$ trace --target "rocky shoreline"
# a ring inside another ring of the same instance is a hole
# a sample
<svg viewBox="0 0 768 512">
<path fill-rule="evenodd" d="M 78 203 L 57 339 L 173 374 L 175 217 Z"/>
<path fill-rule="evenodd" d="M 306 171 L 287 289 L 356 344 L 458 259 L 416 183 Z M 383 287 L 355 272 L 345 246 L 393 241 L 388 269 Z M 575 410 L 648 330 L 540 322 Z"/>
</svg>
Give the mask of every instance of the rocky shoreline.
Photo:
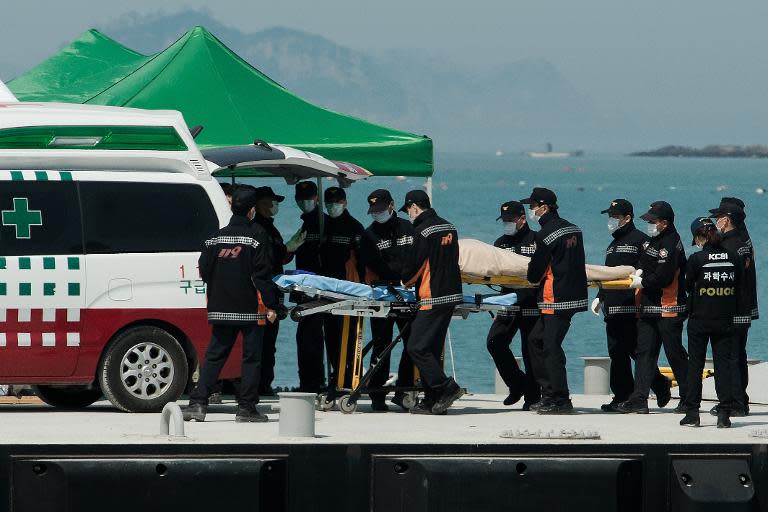
<svg viewBox="0 0 768 512">
<path fill-rule="evenodd" d="M 736 145 L 711 145 L 700 148 L 694 148 L 682 146 L 669 145 L 655 150 L 635 152 L 630 154 L 630 156 L 657 157 L 703 157 L 726 158 L 768 158 L 768 145 L 750 145 L 746 146 Z"/>
</svg>

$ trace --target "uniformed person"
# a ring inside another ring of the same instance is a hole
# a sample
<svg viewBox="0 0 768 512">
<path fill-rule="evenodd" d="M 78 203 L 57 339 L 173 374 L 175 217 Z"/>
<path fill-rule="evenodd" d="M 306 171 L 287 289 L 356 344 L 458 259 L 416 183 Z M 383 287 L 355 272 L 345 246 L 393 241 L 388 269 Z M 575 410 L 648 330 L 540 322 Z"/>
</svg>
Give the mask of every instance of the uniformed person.
<svg viewBox="0 0 768 512">
<path fill-rule="evenodd" d="M 536 248 L 528 267 L 527 280 L 533 283 L 540 283 L 538 298 L 540 315 L 530 337 L 530 343 L 534 374 L 541 386 L 542 400 L 533 408 L 540 414 L 570 414 L 573 410 L 567 380 L 566 359 L 562 344 L 568 332 L 573 315 L 588 309 L 588 298 L 583 239 L 580 228 L 560 217 L 555 193 L 548 189 L 535 187 L 529 197 L 520 202 L 529 205 L 530 217 L 542 226 L 535 239 Z"/>
<path fill-rule="evenodd" d="M 727 428 L 731 426 L 730 416 L 733 409 L 744 407 L 738 402 L 742 392 L 738 373 L 737 358 L 739 339 L 734 325 L 748 324 L 751 319 L 747 309 L 748 299 L 742 291 L 744 269 L 738 255 L 723 246 L 721 236 L 710 219 L 703 217 L 695 220 L 691 226 L 693 243 L 702 250 L 691 255 L 688 261 L 685 280 L 689 306 L 688 337 L 689 362 L 688 371 L 688 389 L 684 402 L 686 413 L 679 425 L 696 427 L 700 425 L 699 409 L 701 401 L 702 387 L 701 375 L 704 368 L 708 342 L 712 345 L 716 386 L 719 402 L 717 428 Z M 717 214 L 728 214 L 721 210 Z"/>
<path fill-rule="evenodd" d="M 509 389 L 509 394 L 503 401 L 504 405 L 514 405 L 524 396 L 523 410 L 529 410 L 531 405 L 539 401 L 541 397 L 541 390 L 535 378 L 530 355 L 529 340 L 530 334 L 539 316 L 536 288 L 522 288 L 502 287 L 502 293 L 517 293 L 516 311 L 507 314 L 497 313 L 487 336 L 487 348 L 493 359 L 500 376 Z M 494 246 L 518 254 L 531 257 L 536 250 L 535 233 L 528 226 L 524 205 L 516 201 L 509 201 L 501 205 L 499 220 L 503 220 L 504 234 L 494 242 Z M 525 373 L 520 369 L 510 347 L 512 340 L 519 330 L 521 339 L 521 352 L 525 368 Z"/>
<path fill-rule="evenodd" d="M 255 198 L 253 189 L 244 187 L 233 191 L 232 217 L 228 225 L 204 242 L 199 262 L 200 276 L 207 285 L 208 305 L 208 322 L 213 325 L 211 341 L 207 349 L 197 385 L 190 396 L 190 405 L 184 409 L 184 420 L 204 421 L 207 412 L 208 398 L 239 334 L 243 336 L 241 384 L 236 415 L 236 422 L 265 422 L 268 418 L 257 410 L 263 337 L 265 325 L 276 320 L 277 290 L 271 279 L 272 266 L 266 240 L 248 224 L 255 214 Z"/>
<path fill-rule="evenodd" d="M 634 388 L 632 368 L 637 342 L 637 321 L 640 310 L 640 294 L 638 290 L 616 290 L 600 289 L 591 307 L 592 312 L 599 316 L 601 310 L 604 314 L 608 351 L 610 358 L 610 386 L 614 395 L 610 403 L 601 405 L 601 409 L 606 412 L 617 412 L 617 405 L 628 400 Z M 608 207 L 600 213 L 608 215 L 608 230 L 613 238 L 606 250 L 605 265 L 610 267 L 623 266 L 639 267 L 640 256 L 649 237 L 635 228 L 633 206 L 627 199 L 614 199 Z M 671 398 L 671 382 L 657 370 L 650 389 L 656 394 L 658 407 L 665 407 Z"/>
<path fill-rule="evenodd" d="M 755 257 L 753 245 L 744 221 L 746 216 L 743 201 L 734 197 L 723 197 L 718 208 L 710 211 L 716 220 L 716 225 L 723 236 L 723 246 L 730 251 L 736 252 L 744 269 L 744 282 L 742 288 L 748 299 L 746 306 L 752 321 L 758 320 L 759 316 L 757 297 Z M 738 353 L 738 362 L 741 390 L 741 396 L 738 402 L 743 405 L 743 409 L 732 410 L 731 416 L 749 415 L 749 398 L 747 391 L 749 381 L 747 355 L 746 348 L 749 330 L 751 323 L 743 323 L 736 326 L 737 336 L 739 340 Z M 717 405 L 710 412 L 717 416 Z"/>
<path fill-rule="evenodd" d="M 410 412 L 416 414 L 443 414 L 464 393 L 453 378 L 444 374 L 440 361 L 448 328 L 455 306 L 463 301 L 460 272 L 458 262 L 459 253 L 458 234 L 455 226 L 436 214 L 426 193 L 421 190 L 412 190 L 406 194 L 404 204 L 400 210 L 406 213 L 412 221 L 415 232 L 413 249 L 403 269 L 403 283 L 408 286 L 415 285 L 419 309 L 411 325 L 411 333 L 407 346 L 408 353 L 419 371 L 425 390 L 425 397 Z"/>
<path fill-rule="evenodd" d="M 366 228 L 362 246 L 366 268 L 365 282 L 369 284 L 383 282 L 399 284 L 406 258 L 413 247 L 414 231 L 412 224 L 407 220 L 397 216 L 394 201 L 389 191 L 384 189 L 373 190 L 368 197 L 368 213 L 374 221 Z M 392 342 L 395 324 L 402 335 L 407 324 L 405 319 L 388 318 L 371 318 L 370 323 L 373 342 L 371 365 L 378 361 L 383 350 Z M 398 369 L 397 386 L 402 387 L 413 386 L 413 364 L 406 350 L 408 336 L 406 331 L 403 341 L 403 350 Z M 390 354 L 387 354 L 370 383 L 371 387 L 380 387 L 385 384 L 389 374 Z M 388 410 L 383 393 L 370 393 L 374 411 L 384 411 Z M 396 392 L 392 400 L 393 403 L 406 410 L 403 399 L 406 393 Z"/>
<path fill-rule="evenodd" d="M 355 282 L 362 282 L 365 274 L 365 265 L 360 251 L 364 230 L 363 225 L 351 215 L 347 208 L 347 199 L 345 191 L 339 187 L 330 187 L 323 192 L 327 214 L 325 225 L 324 238 L 320 246 L 320 275 Z M 332 370 L 329 388 L 333 388 L 336 383 L 339 370 L 344 318 L 336 315 L 322 315 L 326 349 Z M 347 351 L 344 387 L 350 387 L 352 375 L 354 348 L 357 330 L 357 324 L 361 319 L 354 317 L 346 317 L 350 319 L 347 343 Z"/>
<path fill-rule="evenodd" d="M 301 212 L 302 225 L 297 233 L 287 245 L 287 250 L 295 255 L 295 270 L 321 274 L 320 256 L 320 215 L 324 216 L 327 222 L 327 215 L 318 211 L 318 188 L 313 181 L 300 181 L 295 186 L 295 201 Z M 309 315 L 301 318 L 297 324 L 296 334 L 299 389 L 304 392 L 318 393 L 325 387 L 323 315 Z M 291 298 L 293 302 L 302 303 L 302 297 L 297 294 Z"/>
<path fill-rule="evenodd" d="M 658 357 L 662 344 L 679 386 L 681 400 L 674 412 L 684 413 L 683 402 L 687 393 L 688 355 L 682 343 L 682 332 L 686 315 L 685 270 L 686 260 L 683 245 L 674 224 L 674 211 L 668 202 L 658 201 L 651 204 L 650 209 L 641 218 L 647 222 L 649 239 L 645 244 L 639 261 L 640 269 L 632 277 L 632 288 L 642 288 L 640 318 L 638 324 L 635 381 L 634 390 L 629 399 L 618 406 L 618 412 L 648 414 L 648 395 L 657 371 Z"/>
</svg>

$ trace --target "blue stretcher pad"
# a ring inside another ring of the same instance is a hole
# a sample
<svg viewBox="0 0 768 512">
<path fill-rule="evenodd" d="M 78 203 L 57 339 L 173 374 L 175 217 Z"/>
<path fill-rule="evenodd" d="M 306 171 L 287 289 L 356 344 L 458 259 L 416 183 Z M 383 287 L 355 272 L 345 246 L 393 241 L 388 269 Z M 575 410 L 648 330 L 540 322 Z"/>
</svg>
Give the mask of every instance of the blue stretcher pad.
<svg viewBox="0 0 768 512">
<path fill-rule="evenodd" d="M 373 287 L 365 284 L 310 274 L 296 274 L 292 275 L 277 275 L 273 280 L 278 287 L 288 289 L 295 285 L 335 293 L 347 295 L 356 298 L 389 302 L 402 300 L 396 296 L 385 286 L 379 286 Z M 517 301 L 517 296 L 514 292 L 509 294 L 484 297 L 481 303 L 486 305 L 507 306 L 514 306 Z M 415 293 L 402 287 L 395 287 L 397 291 L 406 302 L 415 303 L 417 299 Z M 465 304 L 475 304 L 475 296 L 464 296 Z"/>
</svg>

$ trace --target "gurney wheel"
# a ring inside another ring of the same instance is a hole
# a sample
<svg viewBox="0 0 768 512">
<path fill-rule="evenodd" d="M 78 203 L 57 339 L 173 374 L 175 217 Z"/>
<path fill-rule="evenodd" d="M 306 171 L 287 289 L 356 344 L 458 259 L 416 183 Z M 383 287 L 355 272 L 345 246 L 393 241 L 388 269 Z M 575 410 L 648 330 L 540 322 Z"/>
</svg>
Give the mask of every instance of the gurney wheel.
<svg viewBox="0 0 768 512">
<path fill-rule="evenodd" d="M 336 403 L 333 399 L 329 401 L 327 393 L 321 393 L 318 397 L 318 410 L 323 411 L 330 411 L 335 407 Z"/>
<path fill-rule="evenodd" d="M 403 398 L 403 404 L 407 409 L 411 409 L 416 406 L 417 402 L 417 392 L 407 392 Z"/>
<path fill-rule="evenodd" d="M 350 402 L 350 396 L 346 394 L 339 402 L 339 408 L 343 413 L 347 414 L 351 414 L 355 412 L 357 407 L 357 402 Z"/>
<path fill-rule="evenodd" d="M 289 315 L 292 321 L 298 322 L 302 317 L 301 312 L 302 314 L 302 309 L 298 307 L 293 307 L 290 311 Z"/>
</svg>

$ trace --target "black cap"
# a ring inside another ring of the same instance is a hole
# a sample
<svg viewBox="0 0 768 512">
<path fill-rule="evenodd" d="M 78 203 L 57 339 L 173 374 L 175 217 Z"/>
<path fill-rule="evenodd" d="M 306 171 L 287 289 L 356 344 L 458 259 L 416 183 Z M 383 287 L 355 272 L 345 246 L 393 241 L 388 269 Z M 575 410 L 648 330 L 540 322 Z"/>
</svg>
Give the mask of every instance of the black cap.
<svg viewBox="0 0 768 512">
<path fill-rule="evenodd" d="M 628 200 L 624 199 L 616 199 L 611 202 L 609 207 L 601 212 L 601 214 L 616 215 L 620 215 L 625 216 L 627 215 L 634 216 L 633 206 Z"/>
<path fill-rule="evenodd" d="M 315 198 L 318 194 L 318 190 L 317 186 L 314 182 L 310 181 L 302 181 L 295 184 L 295 200 L 305 200 Z"/>
<path fill-rule="evenodd" d="M 721 200 L 721 204 L 724 203 L 731 203 L 735 204 L 744 210 L 745 209 L 745 205 L 744 201 L 738 198 L 734 197 L 723 197 Z"/>
<path fill-rule="evenodd" d="M 247 214 L 250 209 L 256 204 L 257 198 L 256 200 L 255 188 L 251 186 L 239 186 L 234 189 L 232 193 L 232 211 L 235 215 L 239 215 L 243 216 Z"/>
<path fill-rule="evenodd" d="M 257 201 L 264 198 L 270 198 L 274 201 L 280 202 L 284 201 L 285 197 L 280 195 L 275 194 L 271 187 L 263 186 L 264 187 L 259 187 L 255 189 L 255 195 Z"/>
<path fill-rule="evenodd" d="M 539 205 L 542 204 L 552 206 L 557 206 L 557 197 L 555 193 L 547 188 L 535 187 L 532 192 L 529 198 L 525 198 L 520 201 L 523 204 Z"/>
<path fill-rule="evenodd" d="M 368 214 L 382 212 L 388 209 L 388 206 L 394 201 L 389 191 L 385 189 L 377 189 L 370 193 L 367 199 L 369 205 Z"/>
<path fill-rule="evenodd" d="M 695 237 L 703 231 L 705 231 L 705 228 L 713 228 L 714 226 L 710 218 L 706 217 L 697 217 L 692 223 L 690 228 L 693 237 L 691 245 L 695 245 Z"/>
<path fill-rule="evenodd" d="M 520 202 L 516 201 L 509 201 L 502 204 L 500 208 L 500 216 L 496 219 L 497 221 L 501 219 L 505 222 L 510 222 L 515 221 L 515 219 L 522 215 L 525 216 L 525 211 L 524 207 Z"/>
<path fill-rule="evenodd" d="M 743 218 L 745 215 L 742 207 L 741 207 L 735 202 L 727 202 L 721 201 L 720 205 L 717 208 L 709 210 L 712 217 L 727 215 L 736 218 Z"/>
<path fill-rule="evenodd" d="M 324 195 L 324 201 L 327 203 L 335 203 L 346 199 L 346 193 L 342 188 L 338 187 L 330 187 L 325 190 Z"/>
<path fill-rule="evenodd" d="M 402 212 L 408 211 L 406 209 L 414 203 L 419 203 L 428 207 L 432 206 L 431 205 L 428 195 L 422 190 L 411 190 L 406 194 L 403 206 L 398 210 Z"/>
<path fill-rule="evenodd" d="M 641 216 L 641 219 L 651 222 L 659 219 L 674 222 L 674 212 L 670 204 L 664 201 L 658 201 L 651 203 L 648 212 Z"/>
</svg>

